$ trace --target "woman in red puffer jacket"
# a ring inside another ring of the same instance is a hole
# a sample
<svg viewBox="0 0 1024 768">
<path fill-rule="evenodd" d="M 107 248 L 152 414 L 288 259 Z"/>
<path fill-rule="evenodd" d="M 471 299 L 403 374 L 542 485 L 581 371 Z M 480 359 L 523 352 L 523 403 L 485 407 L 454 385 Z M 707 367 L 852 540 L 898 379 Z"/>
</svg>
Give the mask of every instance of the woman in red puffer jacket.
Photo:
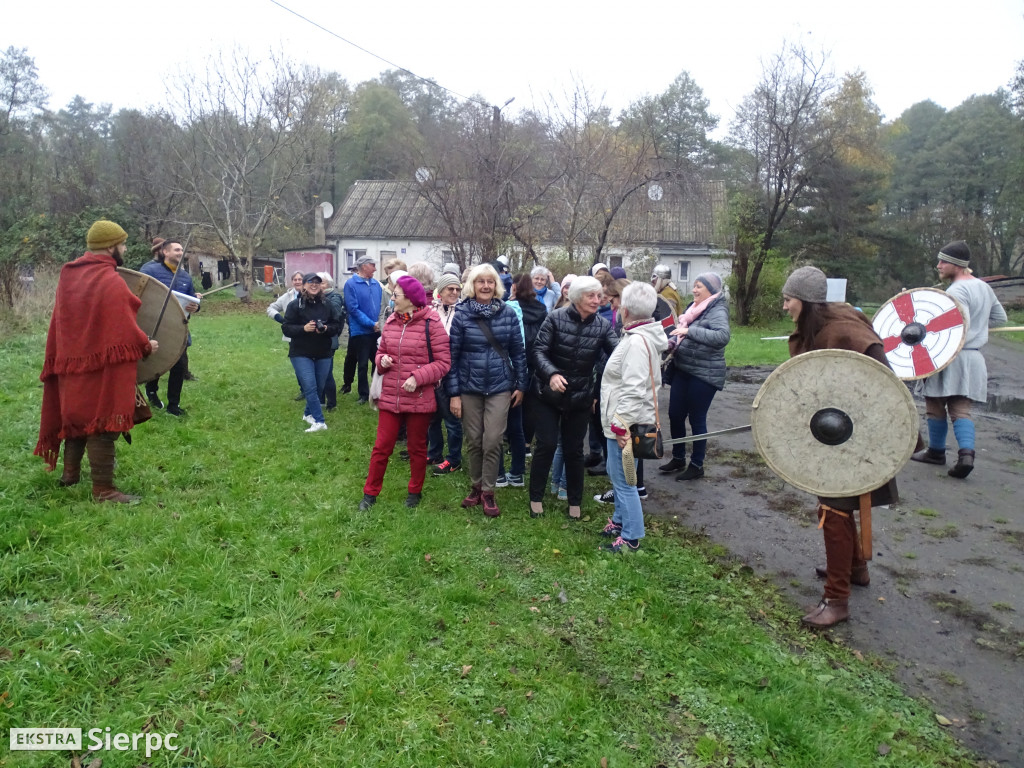
<svg viewBox="0 0 1024 768">
<path fill-rule="evenodd" d="M 377 438 L 371 455 L 368 475 L 359 509 L 367 510 L 375 503 L 381 489 L 385 472 L 402 424 L 406 424 L 411 471 L 406 507 L 416 507 L 420 502 L 427 463 L 427 432 L 436 407 L 434 388 L 450 369 L 451 360 L 448 335 L 436 311 L 429 306 L 425 290 L 420 282 L 411 276 L 405 275 L 399 278 L 393 295 L 395 310 L 384 323 L 375 362 L 376 368 L 382 375 L 381 395 L 375 402 L 379 410 Z"/>
</svg>

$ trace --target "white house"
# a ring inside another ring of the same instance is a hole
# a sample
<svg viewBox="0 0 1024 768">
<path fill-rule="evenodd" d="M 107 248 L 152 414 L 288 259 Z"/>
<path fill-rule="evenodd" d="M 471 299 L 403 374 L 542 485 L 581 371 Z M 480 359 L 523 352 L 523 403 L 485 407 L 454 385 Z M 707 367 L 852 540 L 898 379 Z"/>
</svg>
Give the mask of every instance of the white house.
<svg viewBox="0 0 1024 768">
<path fill-rule="evenodd" d="M 670 184 L 656 185 L 631 197 L 617 215 L 601 258 L 609 266 L 629 267 L 639 259 L 669 265 L 680 292 L 687 293 L 692 278 L 711 269 L 725 276 L 731 272 L 731 252 L 715 244 L 717 223 L 725 207 L 725 182 L 712 181 L 692 185 L 683 193 Z M 360 255 L 373 255 L 379 265 L 396 256 L 409 264 L 423 260 L 438 267 L 453 260 L 447 227 L 435 210 L 420 193 L 417 182 L 362 180 L 355 183 L 325 226 L 327 245 L 335 249 L 339 275 L 345 275 Z M 536 249 L 541 254 L 559 249 L 561 244 L 550 237 Z"/>
</svg>

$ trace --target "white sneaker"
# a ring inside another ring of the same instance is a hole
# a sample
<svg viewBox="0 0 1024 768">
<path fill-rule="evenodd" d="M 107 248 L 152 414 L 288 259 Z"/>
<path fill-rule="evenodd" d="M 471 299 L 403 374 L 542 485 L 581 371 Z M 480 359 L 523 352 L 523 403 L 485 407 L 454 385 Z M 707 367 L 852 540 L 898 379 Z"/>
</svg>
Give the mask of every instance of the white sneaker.
<svg viewBox="0 0 1024 768">
<path fill-rule="evenodd" d="M 323 431 L 328 429 L 326 423 L 322 422 L 314 422 L 305 432 L 309 433 L 314 432 Z"/>
<path fill-rule="evenodd" d="M 316 423 L 315 418 L 310 415 L 305 415 L 302 417 L 304 421 L 310 425 L 312 425 Z"/>
<path fill-rule="evenodd" d="M 596 502 L 603 504 L 614 504 L 614 489 L 610 489 L 599 495 L 596 495 L 593 497 Z"/>
</svg>

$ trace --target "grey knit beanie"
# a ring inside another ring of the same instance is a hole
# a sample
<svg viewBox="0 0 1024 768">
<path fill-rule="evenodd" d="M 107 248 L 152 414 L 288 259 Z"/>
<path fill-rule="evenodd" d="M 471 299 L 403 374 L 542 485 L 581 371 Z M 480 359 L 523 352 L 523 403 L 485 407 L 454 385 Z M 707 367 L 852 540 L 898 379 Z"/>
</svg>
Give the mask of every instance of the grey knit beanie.
<svg viewBox="0 0 1024 768">
<path fill-rule="evenodd" d="M 694 282 L 700 281 L 712 294 L 716 294 L 721 292 L 722 288 L 722 280 L 721 276 L 714 272 L 708 272 L 697 275 L 694 279 Z"/>
<path fill-rule="evenodd" d="M 782 290 L 783 295 L 803 301 L 813 303 L 825 303 L 827 298 L 827 280 L 825 274 L 818 268 L 811 266 L 805 266 L 797 269 L 788 277 Z"/>
<path fill-rule="evenodd" d="M 439 277 L 435 284 L 435 292 L 438 294 L 447 287 L 453 285 L 461 288 L 461 284 L 458 276 L 446 272 Z"/>
</svg>

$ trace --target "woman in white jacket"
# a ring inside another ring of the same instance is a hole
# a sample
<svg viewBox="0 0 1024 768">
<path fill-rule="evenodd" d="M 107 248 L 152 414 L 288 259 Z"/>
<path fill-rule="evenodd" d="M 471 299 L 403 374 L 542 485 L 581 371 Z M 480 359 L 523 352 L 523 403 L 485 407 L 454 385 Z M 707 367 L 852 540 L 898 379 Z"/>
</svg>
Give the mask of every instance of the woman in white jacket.
<svg viewBox="0 0 1024 768">
<path fill-rule="evenodd" d="M 605 548 L 616 553 L 637 551 L 644 534 L 643 514 L 637 488 L 626 481 L 622 460 L 622 450 L 628 442 L 630 425 L 637 423 L 654 423 L 656 414 L 655 392 L 661 384 L 660 358 L 669 345 L 663 327 L 652 318 L 657 302 L 657 295 L 651 284 L 631 283 L 622 291 L 619 311 L 623 325 L 623 337 L 605 365 L 601 388 L 601 422 L 608 445 L 607 467 L 614 491 L 614 513 L 601 533 L 615 540 Z"/>
<path fill-rule="evenodd" d="M 288 305 L 300 295 L 303 282 L 303 272 L 299 271 L 295 271 L 291 276 L 291 283 L 292 287 L 284 293 L 268 306 L 266 312 L 268 316 L 280 324 L 284 324 L 284 315 Z M 300 393 L 294 400 L 299 401 L 304 399 L 301 390 L 302 386 L 300 381 L 299 383 Z M 290 345 L 290 339 L 286 336 L 282 334 L 282 341 Z"/>
</svg>

